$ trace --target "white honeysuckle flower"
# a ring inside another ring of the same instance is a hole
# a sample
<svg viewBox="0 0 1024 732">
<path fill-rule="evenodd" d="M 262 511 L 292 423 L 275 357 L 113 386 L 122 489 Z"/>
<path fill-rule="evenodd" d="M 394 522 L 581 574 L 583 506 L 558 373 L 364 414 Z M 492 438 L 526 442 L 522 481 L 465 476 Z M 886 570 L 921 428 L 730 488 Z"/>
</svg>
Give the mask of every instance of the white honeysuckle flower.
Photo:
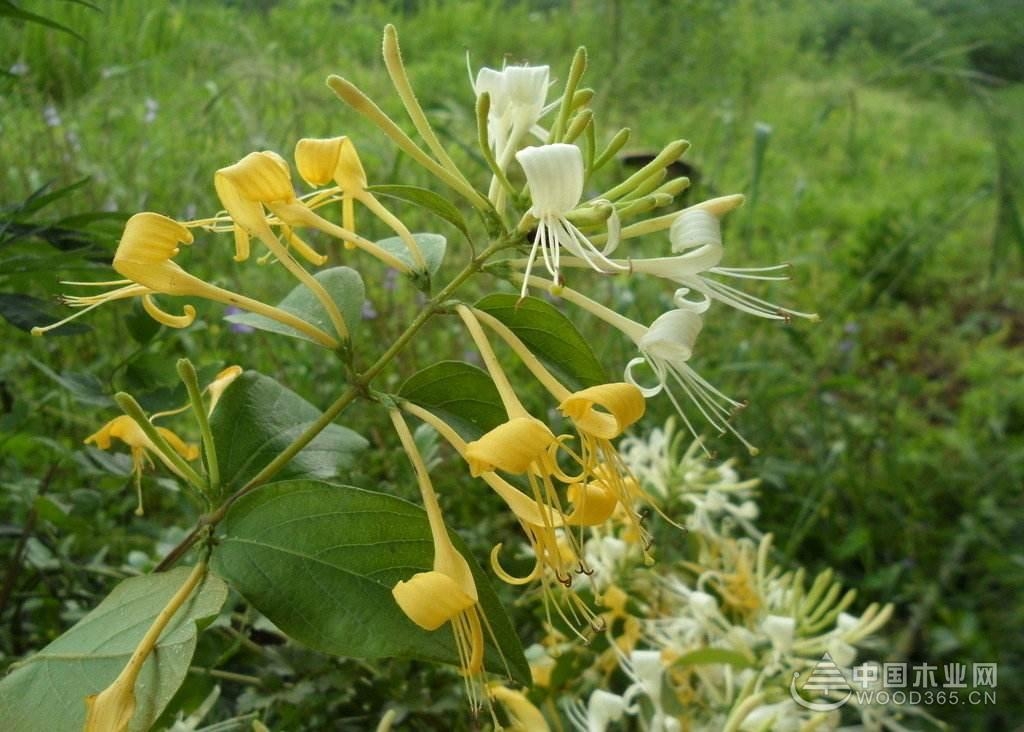
<svg viewBox="0 0 1024 732">
<path fill-rule="evenodd" d="M 670 377 L 678 389 L 695 405 L 706 420 L 720 432 L 730 431 L 739 438 L 752 454 L 758 452 L 727 422 L 732 414 L 746 405 L 726 396 L 693 370 L 687 363 L 692 355 L 696 340 L 703 326 L 703 318 L 694 308 L 678 308 L 660 315 L 643 334 L 634 339 L 642 355 L 629 361 L 625 370 L 625 380 L 637 386 L 647 398 L 665 391 L 689 430 L 697 438 L 697 433 L 669 382 Z M 633 369 L 645 362 L 654 373 L 658 384 L 644 388 L 633 375 Z"/>
<path fill-rule="evenodd" d="M 489 142 L 501 169 L 506 169 L 515 150 L 531 131 L 543 135 L 543 131 L 537 127 L 540 118 L 548 110 L 545 106 L 549 82 L 549 66 L 509 66 L 499 71 L 485 67 L 481 68 L 473 84 L 474 93 L 478 96 L 486 92 L 490 98 L 490 109 L 488 117 L 488 132 Z"/>
<path fill-rule="evenodd" d="M 618 244 L 618 223 L 613 210 L 609 220 L 609 238 L 604 250 L 598 250 L 575 225 L 566 218 L 567 214 L 578 206 L 582 197 L 584 181 L 584 168 L 582 154 L 579 148 L 572 144 L 557 143 L 519 150 L 515 155 L 525 173 L 532 201 L 529 213 L 538 220 L 534 241 L 526 266 L 521 294 L 526 296 L 530 273 L 539 252 L 556 285 L 560 285 L 559 263 L 562 249 L 581 260 L 594 270 L 605 274 L 625 270 L 629 267 L 610 260 L 607 256 Z"/>
<path fill-rule="evenodd" d="M 678 214 L 670 228 L 670 239 L 675 256 L 609 261 L 632 274 L 652 275 L 681 285 L 675 296 L 676 306 L 703 314 L 714 299 L 743 312 L 767 319 L 786 320 L 796 317 L 818 320 L 817 314 L 801 312 L 779 306 L 730 286 L 708 276 L 713 275 L 742 279 L 773 281 L 787 280 L 785 264 L 765 267 L 737 268 L 719 266 L 724 253 L 720 221 L 720 216 L 739 205 L 743 201 L 743 196 L 735 195 L 713 199 L 684 210 Z M 566 266 L 592 266 L 588 260 L 569 260 L 565 262 Z M 691 292 L 699 293 L 701 299 L 687 299 Z"/>
<path fill-rule="evenodd" d="M 780 615 L 768 615 L 762 622 L 761 628 L 771 641 L 774 648 L 781 653 L 788 653 L 793 645 L 796 628 L 796 622 L 794 618 Z"/>
<path fill-rule="evenodd" d="M 724 251 L 719 214 L 708 208 L 694 207 L 683 212 L 675 221 L 669 231 L 673 251 L 681 253 L 679 257 L 633 262 L 634 270 L 664 277 L 700 293 L 707 299 L 714 299 L 741 311 L 763 318 L 781 320 L 799 317 L 817 320 L 817 315 L 784 308 L 700 274 L 704 272 L 741 279 L 769 280 L 787 280 L 787 276 L 778 273 L 787 269 L 788 265 L 746 268 L 728 268 L 718 266 Z M 698 271 L 693 269 L 704 264 L 709 265 Z"/>
<path fill-rule="evenodd" d="M 620 721 L 626 713 L 635 711 L 630 708 L 625 698 L 602 689 L 595 689 L 591 694 L 585 707 L 581 702 L 577 701 L 568 705 L 566 709 L 569 720 L 578 732 L 606 732 L 610 723 Z"/>
</svg>

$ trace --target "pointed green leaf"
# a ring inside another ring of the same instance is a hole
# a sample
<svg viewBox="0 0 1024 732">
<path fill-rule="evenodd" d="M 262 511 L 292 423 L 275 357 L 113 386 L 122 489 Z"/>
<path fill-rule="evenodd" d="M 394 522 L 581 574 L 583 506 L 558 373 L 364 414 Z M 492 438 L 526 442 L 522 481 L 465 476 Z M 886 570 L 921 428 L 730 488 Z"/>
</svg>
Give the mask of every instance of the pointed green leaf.
<svg viewBox="0 0 1024 732">
<path fill-rule="evenodd" d="M 551 304 L 535 297 L 520 298 L 517 294 L 495 293 L 485 297 L 476 303 L 475 307 L 488 313 L 509 327 L 545 365 L 571 389 L 584 388 L 608 382 L 605 370 L 588 343 L 569 319 Z"/>
<path fill-rule="evenodd" d="M 360 274 L 349 267 L 340 266 L 317 272 L 314 276 L 337 304 L 346 322 L 351 325 L 359 321 L 365 296 L 365 288 Z M 329 316 L 319 301 L 305 285 L 300 284 L 288 293 L 277 307 L 296 316 L 334 336 L 335 332 Z M 230 322 L 314 342 L 309 336 L 265 316 L 247 312 L 229 315 L 224 318 Z"/>
<path fill-rule="evenodd" d="M 435 214 L 450 223 L 462 232 L 467 238 L 471 238 L 468 225 L 458 208 L 446 198 L 431 190 L 415 186 L 403 185 L 376 185 L 368 188 L 373 193 L 405 201 L 421 207 Z"/>
<path fill-rule="evenodd" d="M 480 368 L 464 362 L 454 361 L 443 361 L 427 367 L 413 375 L 403 384 L 399 391 L 400 396 L 431 411 L 449 423 L 467 440 L 472 440 L 506 421 L 507 416 L 496 387 L 488 374 Z"/>
<path fill-rule="evenodd" d="M 432 568 L 433 545 L 426 514 L 421 508 L 390 495 L 316 481 L 300 480 L 268 484 L 236 501 L 222 525 L 223 533 L 213 555 L 213 565 L 244 597 L 287 634 L 311 648 L 336 655 L 363 658 L 406 657 L 455 664 L 458 658 L 450 623 L 431 633 L 418 627 L 403 614 L 390 592 L 395 583 Z M 488 669 L 504 673 L 500 660 L 503 655 L 515 680 L 528 684 L 530 676 L 519 639 L 486 577 L 456 535 L 452 537 L 457 547 L 470 560 L 481 604 L 501 653 L 489 642 L 486 654 Z"/>
<path fill-rule="evenodd" d="M 430 233 L 413 233 L 413 238 L 416 242 L 426 263 L 429 276 L 433 278 L 442 264 L 446 249 L 446 238 L 442 235 Z M 376 241 L 375 243 L 411 267 L 416 266 L 405 242 L 399 237 L 392 237 Z"/>
<path fill-rule="evenodd" d="M 0 730 L 81 730 L 85 717 L 85 698 L 106 688 L 119 674 L 161 610 L 184 583 L 191 569 L 183 566 L 165 573 L 136 577 L 123 581 L 88 615 L 40 651 L 15 667 L 0 683 Z M 204 581 L 172 618 L 143 667 L 135 687 L 137 708 L 129 729 L 135 731 L 149 730 L 184 680 L 196 646 L 198 633 L 204 622 L 218 614 L 227 597 L 227 587 L 217 576 L 208 573 Z"/>
<path fill-rule="evenodd" d="M 214 436 L 223 490 L 233 490 L 241 487 L 279 454 L 321 414 L 320 410 L 273 379 L 253 371 L 246 371 L 227 388 L 211 416 L 210 423 Z M 333 423 L 324 430 L 279 473 L 279 477 L 304 477 L 333 478 L 352 464 L 356 454 L 367 446 L 367 441 L 351 430 Z"/>
</svg>

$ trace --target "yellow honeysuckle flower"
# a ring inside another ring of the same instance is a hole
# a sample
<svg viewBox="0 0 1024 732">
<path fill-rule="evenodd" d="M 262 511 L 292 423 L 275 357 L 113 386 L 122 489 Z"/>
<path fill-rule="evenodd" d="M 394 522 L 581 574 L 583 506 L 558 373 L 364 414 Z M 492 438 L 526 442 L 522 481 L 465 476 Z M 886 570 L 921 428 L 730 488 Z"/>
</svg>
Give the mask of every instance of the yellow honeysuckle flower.
<svg viewBox="0 0 1024 732">
<path fill-rule="evenodd" d="M 590 387 L 573 393 L 563 399 L 559 407 L 560 411 L 574 422 L 580 441 L 580 458 L 585 474 L 593 476 L 618 502 L 619 514 L 633 528 L 629 534 L 646 546 L 649 542 L 648 534 L 640 524 L 640 518 L 633 507 L 637 498 L 653 505 L 653 501 L 644 492 L 612 442 L 644 415 L 646 402 L 642 391 L 634 384 L 618 382 Z M 609 517 L 616 508 L 613 504 Z"/>
<path fill-rule="evenodd" d="M 185 304 L 182 315 L 173 315 L 161 309 L 155 301 L 154 294 L 197 297 L 234 306 L 263 315 L 296 329 L 328 348 L 337 348 L 339 342 L 327 334 L 293 314 L 207 282 L 189 273 L 173 260 L 182 245 L 191 245 L 194 237 L 188 228 L 171 218 L 152 212 L 134 214 L 127 222 L 112 263 L 115 271 L 129 279 L 95 283 L 64 283 L 88 286 L 121 286 L 94 296 L 66 296 L 62 299 L 66 304 L 83 310 L 59 322 L 33 329 L 33 334 L 39 335 L 73 319 L 98 306 L 116 300 L 140 297 L 144 308 L 149 315 L 162 324 L 175 328 L 185 328 L 194 321 L 197 312 L 192 305 Z"/>
<path fill-rule="evenodd" d="M 237 163 L 217 170 L 214 177 L 214 186 L 222 204 L 235 223 L 236 261 L 244 261 L 250 255 L 249 236 L 255 234 L 284 264 L 289 257 L 282 257 L 283 247 L 271 228 L 264 207 L 274 212 L 283 223 L 291 225 L 309 211 L 296 198 L 287 163 L 278 155 L 270 151 L 249 153 Z M 328 260 L 294 235 L 288 241 L 301 256 L 314 265 L 322 265 Z"/>
<path fill-rule="evenodd" d="M 531 703 L 523 693 L 498 684 L 492 684 L 488 690 L 490 698 L 499 702 L 506 711 L 509 717 L 509 726 L 502 727 L 509 732 L 549 732 L 550 728 L 545 718 L 538 708 Z"/>
<path fill-rule="evenodd" d="M 346 135 L 332 138 L 305 138 L 298 141 L 295 150 L 295 160 L 301 176 L 312 186 L 322 186 L 333 180 L 341 194 L 342 206 L 342 227 L 355 233 L 354 202 L 359 201 L 399 236 L 407 246 L 419 270 L 425 269 L 425 263 L 418 245 L 407 227 L 383 205 L 367 188 L 367 177 L 353 142 Z M 315 200 L 319 201 L 335 192 L 330 189 L 317 193 Z M 358 244 L 352 240 L 345 240 L 346 248 L 354 248 Z"/>
<path fill-rule="evenodd" d="M 281 156 L 269 151 L 251 153 L 235 164 L 219 169 L 215 175 L 215 188 L 223 205 L 236 224 L 236 260 L 241 261 L 249 256 L 249 234 L 258 237 L 292 273 L 312 289 L 319 285 L 295 262 L 271 228 L 271 222 L 285 225 L 290 244 L 307 260 L 318 266 L 326 263 L 326 257 L 316 252 L 293 233 L 292 228 L 304 227 L 316 229 L 366 251 L 391 267 L 405 273 L 410 271 L 406 264 L 374 243 L 321 217 L 296 197 L 287 163 Z M 412 251 L 419 269 L 424 269 L 422 257 L 416 257 L 417 249 Z M 266 216 L 265 209 L 270 211 L 276 218 L 273 222 Z"/>
<path fill-rule="evenodd" d="M 428 411 L 412 404 L 405 404 L 405 408 L 435 428 L 473 467 L 476 472 L 507 504 L 520 523 L 534 556 L 534 567 L 524 576 L 512 575 L 502 567 L 499 558 L 503 545 L 500 541 L 493 548 L 490 556 L 492 569 L 498 577 L 509 584 L 523 585 L 539 579 L 548 614 L 552 605 L 569 626 L 575 628 L 583 624 L 599 627 L 598 619 L 586 604 L 572 591 L 566 594 L 572 619 L 567 617 L 554 593 L 552 578 L 567 588 L 571 588 L 573 571 L 588 572 L 579 541 L 566 528 L 604 522 L 615 508 L 615 500 L 602 485 L 572 483 L 567 490 L 567 497 L 574 509 L 567 513 L 563 508 L 552 479 L 557 469 L 553 454 L 558 442 L 544 424 L 532 418 L 515 418 L 468 444 L 446 423 Z M 528 476 L 532 495 L 527 495 L 496 473 L 497 469 Z"/>
<path fill-rule="evenodd" d="M 480 678 L 483 673 L 484 643 L 483 630 L 486 620 L 479 605 L 479 599 L 472 571 L 467 561 L 452 543 L 445 525 L 438 500 L 422 458 L 400 412 L 392 410 L 391 417 L 403 445 L 414 467 L 431 531 L 434 553 L 433 570 L 416 573 L 410 579 L 398 582 L 392 589 L 392 595 L 406 616 L 420 627 L 429 631 L 436 630 L 446 623 L 451 623 L 459 657 L 460 669 L 466 678 L 467 691 L 472 705 L 478 707 Z"/>
<path fill-rule="evenodd" d="M 180 477 L 184 477 L 175 465 L 163 454 L 135 421 L 127 415 L 121 415 L 109 421 L 84 440 L 84 444 L 95 444 L 99 449 L 110 450 L 115 439 L 129 446 L 132 458 L 138 502 L 136 513 L 142 515 L 141 481 L 142 472 L 147 464 L 152 465 L 150 454 L 155 454 L 165 466 Z M 199 447 L 184 441 L 176 434 L 167 428 L 155 427 L 157 431 L 177 454 L 189 462 L 199 458 Z"/>
</svg>

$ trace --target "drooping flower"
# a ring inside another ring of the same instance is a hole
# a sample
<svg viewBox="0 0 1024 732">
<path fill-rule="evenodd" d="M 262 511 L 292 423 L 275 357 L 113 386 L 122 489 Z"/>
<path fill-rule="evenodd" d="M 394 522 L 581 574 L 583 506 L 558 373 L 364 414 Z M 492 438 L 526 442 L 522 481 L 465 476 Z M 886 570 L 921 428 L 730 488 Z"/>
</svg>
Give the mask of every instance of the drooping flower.
<svg viewBox="0 0 1024 732">
<path fill-rule="evenodd" d="M 483 672 L 485 619 L 480 608 L 476 585 L 468 562 L 454 546 L 447 532 L 438 500 L 422 458 L 400 412 L 393 410 L 391 416 L 402 443 L 413 464 L 430 526 L 434 552 L 433 568 L 429 571 L 419 572 L 407 580 L 399 581 L 392 589 L 393 597 L 407 617 L 424 630 L 434 631 L 447 623 L 451 623 L 459 658 L 460 669 L 466 678 L 467 690 L 472 706 L 479 707 L 480 678 Z"/>
<path fill-rule="evenodd" d="M 740 439 L 753 454 L 757 451 L 730 424 L 729 419 L 736 410 L 743 408 L 744 404 L 728 397 L 708 382 L 688 365 L 698 336 L 703 326 L 703 320 L 700 314 L 692 309 L 678 308 L 669 311 L 660 316 L 635 340 L 642 355 L 631 360 L 626 366 L 625 377 L 628 382 L 637 385 L 646 398 L 664 391 L 692 433 L 697 434 L 679 399 L 678 390 L 694 405 L 706 420 L 721 432 L 730 431 Z M 645 364 L 653 371 L 657 381 L 656 385 L 645 387 L 639 384 L 632 372 L 640 364 Z"/>
<path fill-rule="evenodd" d="M 110 450 L 115 439 L 130 447 L 138 504 L 136 513 L 142 515 L 141 479 L 142 473 L 145 467 L 153 464 L 150 456 L 154 455 L 170 470 L 180 477 L 184 477 L 174 464 L 152 441 L 134 419 L 126 415 L 121 415 L 109 421 L 84 440 L 84 444 L 95 444 L 99 449 Z M 199 457 L 199 450 L 197 446 L 187 443 L 171 430 L 159 426 L 154 428 L 175 452 L 187 461 L 193 461 Z"/>
<path fill-rule="evenodd" d="M 561 284 L 559 263 L 562 249 L 585 262 L 588 266 L 601 273 L 624 271 L 629 268 L 606 257 L 617 245 L 618 220 L 612 208 L 608 221 L 609 231 L 608 241 L 603 250 L 598 250 L 576 226 L 567 218 L 567 214 L 578 206 L 582 198 L 584 175 L 582 153 L 576 145 L 558 143 L 537 147 L 528 147 L 518 151 L 516 157 L 525 172 L 532 202 L 529 212 L 538 221 L 532 248 L 527 261 L 521 295 L 526 296 L 530 272 L 539 253 L 556 286 Z"/>
<path fill-rule="evenodd" d="M 712 300 L 717 300 L 740 311 L 767 319 L 786 320 L 796 317 L 818 320 L 815 314 L 801 312 L 776 305 L 712 278 L 709 274 L 741 279 L 776 281 L 788 279 L 782 272 L 787 269 L 787 265 L 747 268 L 719 267 L 724 252 L 721 227 L 721 215 L 741 204 L 743 196 L 729 196 L 712 200 L 686 209 L 674 221 L 670 230 L 672 249 L 678 256 L 646 259 L 634 259 L 630 261 L 631 273 L 648 274 L 668 279 L 683 286 L 677 293 L 676 305 L 704 313 Z M 690 300 L 685 297 L 691 290 L 702 295 L 702 300 Z"/>
</svg>

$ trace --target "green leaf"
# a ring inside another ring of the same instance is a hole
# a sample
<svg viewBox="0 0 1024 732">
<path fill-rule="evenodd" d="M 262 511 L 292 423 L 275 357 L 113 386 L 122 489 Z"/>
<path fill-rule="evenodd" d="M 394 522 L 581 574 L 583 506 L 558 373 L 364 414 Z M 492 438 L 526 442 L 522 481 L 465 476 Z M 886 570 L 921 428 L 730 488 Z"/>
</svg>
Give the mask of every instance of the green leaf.
<svg viewBox="0 0 1024 732">
<path fill-rule="evenodd" d="M 442 235 L 430 233 L 413 233 L 413 238 L 419 247 L 425 261 L 428 275 L 431 279 L 435 276 L 443 261 L 446 249 L 446 238 Z M 411 267 L 415 266 L 412 256 L 405 242 L 399 237 L 392 237 L 376 241 L 375 243 Z"/>
<path fill-rule="evenodd" d="M 215 567 L 244 597 L 287 634 L 315 650 L 343 656 L 371 659 L 398 656 L 455 664 L 458 658 L 450 623 L 431 633 L 418 627 L 403 614 L 390 593 L 394 584 L 432 567 L 433 546 L 426 514 L 421 508 L 396 497 L 347 486 L 300 480 L 269 484 L 239 499 L 229 510 L 212 560 Z M 457 548 L 470 560 L 481 604 L 501 653 L 489 644 L 486 656 L 489 669 L 504 673 L 500 660 L 503 655 L 515 680 L 528 685 L 530 676 L 519 639 L 486 577 L 456 535 L 452 537 Z"/>
<path fill-rule="evenodd" d="M 319 271 L 314 276 L 337 304 L 346 322 L 350 327 L 360 321 L 365 294 L 365 289 L 361 276 L 352 268 L 342 266 Z M 276 307 L 299 317 L 329 334 L 334 334 L 334 328 L 328 314 L 314 294 L 304 284 L 300 284 L 288 293 Z M 238 313 L 224 317 L 230 322 L 314 342 L 309 336 L 265 316 L 252 313 Z"/>
<path fill-rule="evenodd" d="M 47 311 L 48 303 L 35 297 L 18 293 L 0 293 L 0 315 L 12 325 L 17 328 L 27 332 L 37 326 L 45 326 L 56 322 L 60 319 Z M 60 336 L 73 335 L 92 330 L 89 326 L 79 323 L 71 322 L 49 331 L 47 335 Z"/>
<path fill-rule="evenodd" d="M 44 364 L 29 356 L 28 361 L 45 375 L 57 383 L 69 392 L 72 398 L 81 403 L 95 406 L 110 407 L 115 405 L 113 398 L 107 393 L 104 386 L 94 375 L 86 373 L 63 372 L 58 374 Z"/>
<path fill-rule="evenodd" d="M 535 297 L 520 298 L 517 294 L 495 293 L 485 297 L 476 303 L 475 307 L 488 313 L 509 327 L 545 365 L 571 389 L 578 389 L 606 383 L 608 379 L 604 368 L 587 342 L 569 319 L 551 304 Z"/>
<path fill-rule="evenodd" d="M 472 440 L 506 421 L 507 415 L 497 390 L 489 375 L 481 369 L 468 363 L 456 361 L 442 361 L 413 374 L 402 386 L 399 391 L 400 396 L 431 411 L 449 423 L 467 440 Z"/>
<path fill-rule="evenodd" d="M 367 188 L 373 193 L 405 201 L 421 207 L 433 213 L 452 224 L 470 240 L 471 237 L 468 225 L 458 208 L 442 195 L 428 189 L 415 186 L 403 185 L 378 185 Z"/>
<path fill-rule="evenodd" d="M 191 569 L 183 566 L 165 573 L 136 577 L 123 581 L 88 615 L 40 651 L 15 667 L 0 683 L 0 730 L 81 730 L 85 717 L 85 698 L 106 688 L 119 674 L 161 610 L 184 583 Z M 183 682 L 195 649 L 199 630 L 207 620 L 216 616 L 227 598 L 227 587 L 218 577 L 208 573 L 203 583 L 172 618 L 143 667 L 136 685 L 137 709 L 129 729 L 140 731 L 150 728 Z"/>
<path fill-rule="evenodd" d="M 210 418 L 224 491 L 238 489 L 267 465 L 313 422 L 320 417 L 321 411 L 301 397 L 271 378 L 252 371 L 246 371 L 229 385 Z M 348 428 L 333 424 L 326 428 L 283 468 L 277 477 L 304 477 L 333 478 L 352 464 L 356 454 L 368 445 L 365 439 Z"/>
</svg>

